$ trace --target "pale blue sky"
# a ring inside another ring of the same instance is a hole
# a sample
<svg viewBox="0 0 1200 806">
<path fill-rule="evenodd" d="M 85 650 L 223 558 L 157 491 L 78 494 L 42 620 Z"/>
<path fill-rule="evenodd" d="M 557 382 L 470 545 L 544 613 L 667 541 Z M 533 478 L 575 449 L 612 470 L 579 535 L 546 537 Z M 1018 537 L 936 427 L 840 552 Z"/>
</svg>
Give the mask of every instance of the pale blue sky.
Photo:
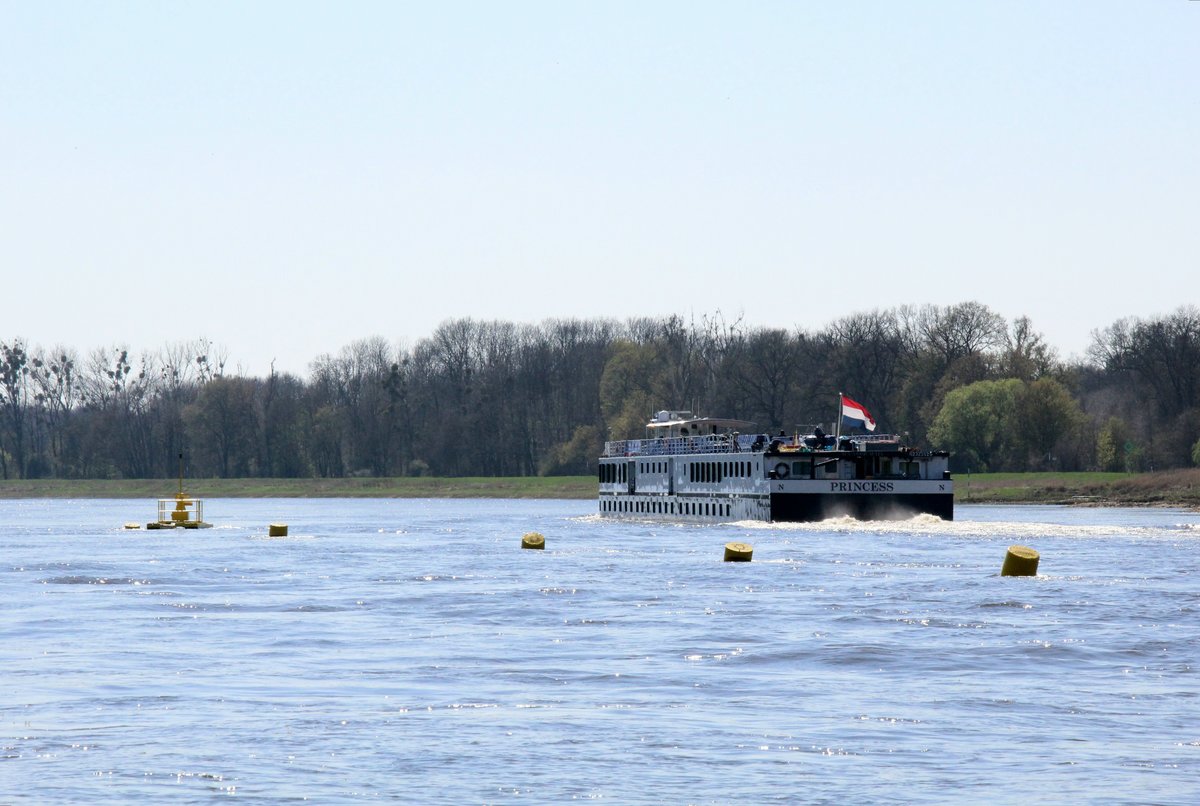
<svg viewBox="0 0 1200 806">
<path fill-rule="evenodd" d="M 228 347 L 231 362 L 256 375 L 276 367 L 302 373 L 315 356 L 372 334 L 411 344 L 451 316 L 536 322 L 544 318 L 723 313 L 755 325 L 819 327 L 850 311 L 977 299 L 1009 318 L 1027 314 L 1063 354 L 1082 353 L 1093 331 L 1125 315 L 1151 316 L 1200 300 L 1200 3 L 1186 0 L 1011 2 L 698 2 L 322 3 L 0 2 L 0 259 L 4 264 L 0 338 L 91 349 L 121 342 L 141 351 L 201 336 Z"/>
</svg>

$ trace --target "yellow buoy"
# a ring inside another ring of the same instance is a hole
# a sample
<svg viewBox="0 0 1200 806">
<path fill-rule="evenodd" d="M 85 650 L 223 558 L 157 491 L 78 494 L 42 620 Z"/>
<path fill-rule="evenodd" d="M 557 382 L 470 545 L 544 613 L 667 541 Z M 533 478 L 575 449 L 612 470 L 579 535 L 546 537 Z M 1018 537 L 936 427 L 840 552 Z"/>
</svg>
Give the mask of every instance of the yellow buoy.
<svg viewBox="0 0 1200 806">
<path fill-rule="evenodd" d="M 753 549 L 750 544 L 738 542 L 731 542 L 724 545 L 724 562 L 750 562 L 752 558 Z"/>
<path fill-rule="evenodd" d="M 531 549 L 544 550 L 545 546 L 545 540 L 542 534 L 535 532 L 526 533 L 522 538 L 521 547 L 524 549 Z"/>
<path fill-rule="evenodd" d="M 1036 576 L 1040 557 L 1037 551 L 1029 547 L 1018 545 L 1013 545 L 1008 548 L 1001 572 L 1001 576 Z"/>
<path fill-rule="evenodd" d="M 269 524 L 269 537 L 280 537 L 287 536 L 288 532 L 288 528 L 287 524 L 275 523 Z"/>
</svg>

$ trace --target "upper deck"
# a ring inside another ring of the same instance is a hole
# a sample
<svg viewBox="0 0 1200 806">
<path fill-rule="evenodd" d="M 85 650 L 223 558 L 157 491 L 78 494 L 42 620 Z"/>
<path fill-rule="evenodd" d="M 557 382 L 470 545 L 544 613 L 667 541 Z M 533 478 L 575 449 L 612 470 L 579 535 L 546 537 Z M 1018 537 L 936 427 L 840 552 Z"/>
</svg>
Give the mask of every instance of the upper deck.
<svg viewBox="0 0 1200 806">
<path fill-rule="evenodd" d="M 869 434 L 835 437 L 821 433 L 818 428 L 813 434 L 773 435 L 762 433 L 740 433 L 740 429 L 753 427 L 754 423 L 740 420 L 691 416 L 691 412 L 661 411 L 647 425 L 648 432 L 660 434 L 643 439 L 606 441 L 601 458 L 633 457 L 744 453 L 789 454 L 818 453 L 823 455 L 864 453 L 905 455 L 912 458 L 947 457 L 947 452 L 918 450 L 906 446 L 899 435 Z"/>
<path fill-rule="evenodd" d="M 773 436 L 766 434 L 749 434 L 727 433 L 684 437 L 665 437 L 607 441 L 601 458 L 756 452 L 780 453 L 805 452 L 829 453 L 838 452 L 862 452 L 879 453 L 888 452 L 921 454 L 934 452 L 915 451 L 904 446 L 897 435 L 856 435 L 852 437 L 842 437 L 839 443 L 835 438 L 811 435 Z"/>
</svg>

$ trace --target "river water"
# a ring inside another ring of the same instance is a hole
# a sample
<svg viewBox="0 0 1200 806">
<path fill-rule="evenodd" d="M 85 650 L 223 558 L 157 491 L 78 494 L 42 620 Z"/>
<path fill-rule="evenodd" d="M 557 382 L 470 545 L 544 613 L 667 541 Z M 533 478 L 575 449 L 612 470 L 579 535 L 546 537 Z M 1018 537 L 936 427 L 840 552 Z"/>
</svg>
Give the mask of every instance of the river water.
<svg viewBox="0 0 1200 806">
<path fill-rule="evenodd" d="M 330 802 L 497 803 L 601 800 L 616 803 L 1134 802 L 1196 804 L 1200 795 L 1200 514 L 1173 510 L 960 506 L 953 524 L 927 517 L 896 523 L 673 525 L 605 521 L 587 501 L 315 500 L 207 500 L 208 531 L 126 531 L 121 524 L 155 517 L 153 501 L 0 500 L 0 802 Z M 999 577 L 1006 547 L 1019 542 L 1042 553 L 1036 578 Z M 722 563 L 722 547 L 732 540 L 754 545 L 753 563 Z M 546 551 L 520 550 L 522 533 L 543 532 Z M 288 523 L 289 537 L 267 537 L 271 522 Z"/>
</svg>

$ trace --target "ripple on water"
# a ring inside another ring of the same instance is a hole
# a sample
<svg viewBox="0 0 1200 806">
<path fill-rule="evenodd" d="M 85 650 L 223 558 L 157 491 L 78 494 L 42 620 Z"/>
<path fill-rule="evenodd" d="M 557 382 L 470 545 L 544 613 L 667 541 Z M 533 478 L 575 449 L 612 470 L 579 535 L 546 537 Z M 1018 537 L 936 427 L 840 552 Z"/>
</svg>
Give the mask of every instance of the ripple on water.
<svg viewBox="0 0 1200 806">
<path fill-rule="evenodd" d="M 205 513 L 227 526 L 202 533 L 130 539 L 111 527 L 127 520 L 128 502 L 92 502 L 65 515 L 53 506 L 0 509 L 0 547 L 9 570 L 0 576 L 0 661 L 5 789 L 35 802 L 208 800 L 217 796 L 264 802 L 411 799 L 432 802 L 599 799 L 615 802 L 863 802 L 1044 799 L 1094 802 L 1124 791 L 1161 803 L 1194 803 L 1196 672 L 1200 667 L 1200 534 L 1186 513 L 965 506 L 952 523 L 925 516 L 902 522 L 682 525 L 604 520 L 586 502 L 290 501 L 211 501 Z M 999 577 L 1005 546 L 1031 544 L 1043 554 L 1038 578 Z M 752 564 L 721 563 L 723 543 L 749 537 L 756 550 Z M 283 510 L 303 540 L 263 540 L 262 532 Z M 546 534 L 551 551 L 520 551 L 519 536 L 533 529 Z"/>
</svg>

